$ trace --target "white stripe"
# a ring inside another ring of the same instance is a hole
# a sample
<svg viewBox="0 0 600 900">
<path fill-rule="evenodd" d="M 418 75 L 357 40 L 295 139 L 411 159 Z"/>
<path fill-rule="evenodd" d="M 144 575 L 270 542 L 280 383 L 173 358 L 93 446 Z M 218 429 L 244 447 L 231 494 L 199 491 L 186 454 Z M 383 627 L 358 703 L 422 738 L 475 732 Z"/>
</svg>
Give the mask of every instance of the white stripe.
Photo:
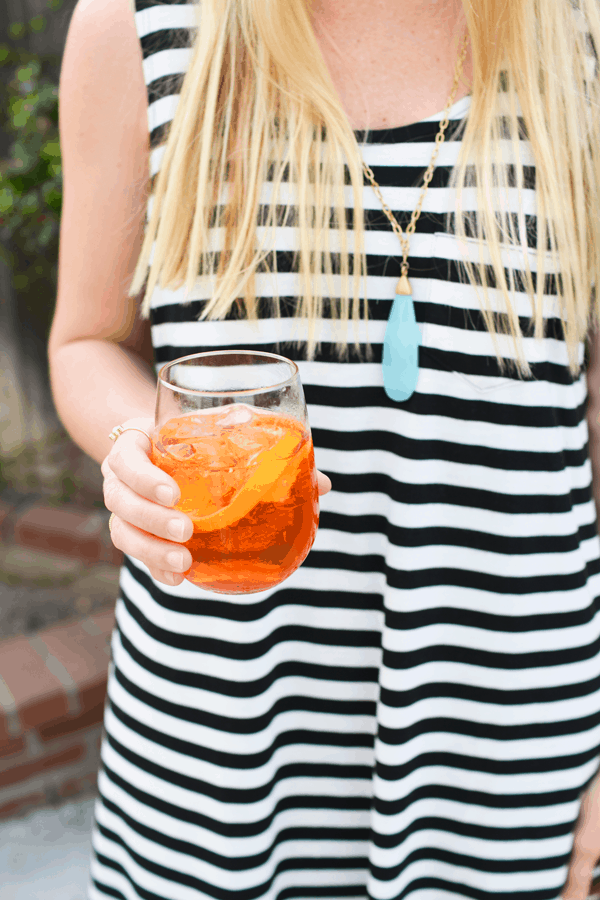
<svg viewBox="0 0 600 900">
<path fill-rule="evenodd" d="M 413 822 L 423 818 L 442 818 L 471 825 L 511 829 L 533 827 L 558 825 L 570 822 L 576 818 L 579 807 L 579 800 L 567 803 L 546 805 L 542 807 L 528 806 L 513 808 L 500 806 L 492 809 L 475 803 L 461 802 L 438 797 L 419 798 L 407 806 L 402 812 L 392 815 L 383 815 L 374 807 L 371 812 L 373 829 L 376 834 L 389 835 L 397 835 L 411 826 Z"/>
<path fill-rule="evenodd" d="M 182 28 L 193 28 L 197 25 L 196 14 L 198 3 L 184 5 L 175 4 L 154 6 L 135 12 L 135 22 L 138 35 L 140 40 L 149 34 L 169 29 Z"/>
<path fill-rule="evenodd" d="M 400 653 L 415 652 L 420 649 L 437 646 L 454 647 L 469 647 L 473 652 L 478 651 L 503 654 L 508 657 L 531 652 L 550 652 L 559 648 L 565 650 L 587 646 L 595 640 L 600 632 L 600 615 L 596 615 L 592 623 L 560 629 L 538 630 L 534 632 L 503 632 L 468 626 L 455 625 L 448 623 L 427 625 L 402 631 L 391 628 L 386 629 L 384 636 L 384 646 L 386 650 Z M 506 713 L 498 709 L 497 715 L 499 722 Z M 547 704 L 541 704 L 541 710 L 545 708 Z"/>
<path fill-rule="evenodd" d="M 425 485 L 440 484 L 498 492 L 504 494 L 561 496 L 576 488 L 587 488 L 591 480 L 591 466 L 588 459 L 582 466 L 565 468 L 558 472 L 545 472 L 500 470 L 479 465 L 458 463 L 435 459 L 415 460 L 400 457 L 390 452 L 377 449 L 361 451 L 336 450 L 319 447 L 319 468 L 328 472 L 333 480 L 336 473 L 365 476 L 371 473 L 383 474 L 400 483 Z"/>
<path fill-rule="evenodd" d="M 166 151 L 166 144 L 161 144 L 160 146 L 153 149 L 150 153 L 150 176 L 153 177 L 160 169 L 164 155 Z M 151 206 L 150 203 L 147 213 L 147 218 L 149 219 L 151 212 Z"/>
<path fill-rule="evenodd" d="M 450 504 L 434 503 L 410 504 L 392 500 L 383 492 L 362 492 L 349 495 L 337 490 L 334 483 L 332 490 L 319 499 L 321 513 L 327 511 L 357 519 L 367 516 L 381 515 L 381 511 L 386 508 L 387 521 L 395 527 L 416 529 L 429 528 L 465 528 L 469 531 L 513 538 L 522 538 L 546 536 L 568 536 L 576 534 L 578 528 L 593 524 L 595 520 L 595 510 L 593 500 L 576 506 L 565 512 L 532 514 L 520 513 L 505 513 L 478 507 L 461 508 Z M 357 535 L 365 539 L 372 533 L 359 531 L 353 522 L 353 534 L 320 526 L 313 549 L 342 549 L 344 541 Z M 530 603 L 532 598 L 530 594 L 520 598 L 520 603 Z"/>
<path fill-rule="evenodd" d="M 160 78 L 170 75 L 180 74 L 187 70 L 191 56 L 192 51 L 188 48 L 171 48 L 157 52 L 146 58 L 143 62 L 143 68 L 146 86 Z"/>
<path fill-rule="evenodd" d="M 393 142 L 365 144 L 360 145 L 362 158 L 371 167 L 378 166 L 427 168 L 430 162 L 435 142 L 394 143 Z M 525 166 L 535 166 L 535 161 L 530 141 L 518 141 L 518 155 L 512 141 L 507 140 L 499 140 L 498 145 L 498 151 L 504 163 L 511 164 L 519 163 Z M 462 143 L 458 140 L 445 140 L 440 149 L 436 165 L 438 167 L 452 167 L 456 165 L 460 154 Z"/>
<path fill-rule="evenodd" d="M 573 755 L 574 735 L 562 735 L 550 738 L 504 740 L 461 735 L 449 730 L 437 729 L 433 728 L 400 744 L 388 745 L 382 741 L 378 743 L 376 757 L 379 763 L 389 766 L 399 766 L 413 763 L 422 755 L 428 753 L 447 754 L 449 753 L 483 760 L 516 761 L 557 758 Z M 596 751 L 600 728 L 597 727 L 576 735 L 578 753 Z M 553 777 L 551 768 L 547 775 L 548 779 Z M 467 767 L 472 766 L 469 760 Z M 496 678 L 500 677 L 496 671 Z"/>
<path fill-rule="evenodd" d="M 554 427 L 529 427 L 521 425 L 496 424 L 475 419 L 467 420 L 431 414 L 426 416 L 420 415 L 401 408 L 364 407 L 359 409 L 318 405 L 313 407 L 310 419 L 311 427 L 350 435 L 365 432 L 381 431 L 392 434 L 400 434 L 408 440 L 421 441 L 443 441 L 465 446 L 478 446 L 496 449 L 538 453 L 558 453 L 564 450 L 582 450 L 587 442 L 587 423 L 584 419 L 575 427 L 558 429 Z"/>
<path fill-rule="evenodd" d="M 178 103 L 179 95 L 168 95 L 159 99 L 148 105 L 148 126 L 150 132 L 159 126 L 164 125 L 173 120 Z"/>
<path fill-rule="evenodd" d="M 414 702 L 408 706 L 392 707 L 379 703 L 378 722 L 391 729 L 397 730 L 409 728 L 428 719 L 442 718 L 489 725 L 507 727 L 573 721 L 573 732 L 579 731 L 578 718 L 597 716 L 600 706 L 600 696 L 598 692 L 583 697 L 540 703 L 501 704 L 450 697 L 430 697 Z M 469 742 L 458 735 L 449 739 L 443 751 L 452 752 L 453 744 L 457 753 L 466 753 Z M 396 685 L 396 692 L 402 697 L 403 687 L 399 678 Z M 501 634 L 498 641 L 498 652 L 505 650 Z M 448 646 L 455 646 L 452 632 L 447 639 Z M 548 738 L 537 741 L 532 740 L 531 744 L 543 744 Z M 600 729 L 594 729 L 597 739 Z M 388 757 L 393 759 L 393 752 Z"/>
<path fill-rule="evenodd" d="M 432 785 L 470 792 L 480 792 L 501 797 L 523 794 L 546 794 L 550 791 L 571 790 L 578 788 L 594 775 L 598 766 L 598 761 L 594 759 L 576 768 L 552 772 L 551 784 L 547 773 L 528 772 L 523 774 L 499 775 L 441 765 L 421 766 L 404 778 L 387 781 L 375 773 L 373 777 L 373 790 L 374 796 L 385 802 L 401 801 L 420 788 Z M 377 754 L 379 740 L 375 748 Z"/>
<path fill-rule="evenodd" d="M 400 678 L 402 685 L 402 690 L 407 692 L 428 684 L 446 683 L 479 687 L 483 690 L 505 691 L 508 697 L 511 692 L 539 689 L 551 690 L 555 686 L 565 686 L 582 684 L 599 676 L 600 672 L 600 663 L 597 657 L 577 662 L 554 666 L 540 666 L 517 668 L 496 668 L 470 663 L 461 663 L 438 660 L 418 664 L 400 671 L 382 665 L 380 672 L 380 684 L 382 688 L 397 691 Z"/>
<path fill-rule="evenodd" d="M 600 593 L 600 574 L 591 576 L 585 585 L 568 591 L 562 590 L 543 592 L 537 591 L 530 594 L 502 594 L 500 599 L 497 593 L 480 589 L 445 585 L 443 589 L 444 605 L 457 609 L 483 611 L 494 615 L 498 610 L 501 601 L 501 615 L 535 615 L 558 614 L 589 608 L 591 604 Z M 386 591 L 386 602 L 391 609 L 407 612 L 439 607 L 439 584 L 407 590 L 389 587 Z M 584 680 L 574 676 L 575 680 Z"/>
<path fill-rule="evenodd" d="M 166 345 L 177 347 L 204 346 L 211 347 L 226 344 L 254 344 L 284 342 L 307 341 L 309 336 L 308 319 L 283 318 L 275 319 L 212 321 L 206 320 L 202 321 L 192 320 L 185 323 L 167 322 L 151 326 L 154 346 L 159 348 Z M 495 358 L 496 352 L 491 336 L 486 332 L 474 332 L 427 323 L 424 339 L 425 346 L 441 350 Z M 360 321 L 356 327 L 352 321 L 346 326 L 341 326 L 333 320 L 316 318 L 314 332 L 316 341 L 336 343 L 340 338 L 353 342 L 356 338 L 360 343 L 383 344 L 387 320 Z M 547 339 L 543 341 L 525 337 L 523 341 L 524 354 L 531 363 L 551 362 L 564 367 L 568 361 L 566 347 L 562 342 Z M 496 340 L 500 353 L 507 358 L 515 359 L 514 344 L 507 335 L 497 335 Z M 176 297 L 170 296 L 170 302 L 176 302 Z M 180 300 L 184 299 L 181 291 Z"/>
<path fill-rule="evenodd" d="M 299 360 L 295 362 L 299 367 L 302 384 L 352 389 L 365 387 L 382 386 L 380 363 L 346 363 Z M 518 386 L 518 392 L 511 400 L 511 404 L 523 406 L 575 409 L 585 401 L 588 392 L 584 374 L 576 382 L 567 385 L 553 384 L 550 390 L 547 382 L 536 380 L 527 381 L 509 377 L 503 378 L 504 386 Z M 418 392 L 424 394 L 440 394 L 461 399 L 472 399 L 474 393 L 454 380 L 449 380 L 447 371 L 425 368 L 419 372 Z M 480 384 L 483 391 L 489 385 L 496 389 L 497 378 L 482 376 L 469 376 L 476 384 Z M 314 404 L 309 408 L 316 409 L 321 404 Z M 357 415 L 363 407 L 356 406 Z"/>
<path fill-rule="evenodd" d="M 567 856 L 571 851 L 572 837 L 568 835 L 540 840 L 515 840 L 499 841 L 468 837 L 439 829 L 422 829 L 408 836 L 398 847 L 384 848 L 372 845 L 370 857 L 374 865 L 383 868 L 390 868 L 400 863 L 412 853 L 425 846 L 431 848 L 442 847 L 449 852 L 469 856 L 483 860 L 500 860 L 513 861 L 519 859 L 539 860 L 554 856 Z"/>
<path fill-rule="evenodd" d="M 385 202 L 394 211 L 405 211 L 414 209 L 420 197 L 422 187 L 404 187 L 381 185 L 380 189 Z M 423 203 L 423 213 L 445 214 L 456 209 L 456 191 L 449 188 L 429 188 Z M 502 204 L 512 212 L 522 211 L 529 215 L 535 215 L 537 210 L 535 191 L 525 188 L 520 191 L 516 188 L 508 188 L 503 195 Z M 276 195 L 276 203 L 294 206 L 298 206 L 298 188 L 294 182 L 280 182 Z M 381 211 L 381 204 L 371 185 L 364 185 L 362 201 L 364 209 Z M 464 211 L 474 211 L 478 209 L 478 198 L 475 189 L 465 188 L 462 193 Z M 259 195 L 259 203 L 265 205 L 273 203 L 274 195 L 274 182 L 263 182 Z M 395 242 L 396 254 L 399 248 L 398 240 L 391 229 L 383 232 L 368 231 L 364 234 L 367 241 L 369 237 L 376 238 L 384 234 Z M 344 204 L 347 209 L 353 209 L 354 193 L 351 185 L 345 185 L 344 190 Z M 213 228 L 210 233 L 215 235 L 214 249 L 222 249 L 224 228 Z M 295 247 L 297 240 L 297 229 L 290 226 L 276 229 L 295 243 Z M 228 185 L 224 185 L 219 198 L 219 204 L 226 205 L 229 194 Z M 350 230 L 347 237 L 349 249 L 354 250 L 353 234 Z M 332 249 L 337 249 L 337 245 L 332 241 Z M 332 238 L 336 237 L 336 232 L 332 231 Z"/>
</svg>

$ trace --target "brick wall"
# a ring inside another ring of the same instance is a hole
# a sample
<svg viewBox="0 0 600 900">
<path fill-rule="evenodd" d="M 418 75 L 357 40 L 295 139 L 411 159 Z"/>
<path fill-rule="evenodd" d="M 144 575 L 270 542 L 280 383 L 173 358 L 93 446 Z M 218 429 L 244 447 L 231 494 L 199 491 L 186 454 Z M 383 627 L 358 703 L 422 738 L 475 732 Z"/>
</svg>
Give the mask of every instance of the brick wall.
<svg viewBox="0 0 600 900">
<path fill-rule="evenodd" d="M 0 578 L 6 591 L 19 589 L 31 604 L 51 588 L 65 603 L 59 614 L 72 613 L 70 618 L 32 633 L 14 635 L 0 640 L 0 820 L 17 815 L 31 807 L 56 804 L 62 799 L 95 791 L 103 712 L 118 573 L 121 557 L 110 541 L 107 526 L 108 514 L 103 510 L 53 506 L 34 501 L 16 509 L 0 499 Z M 106 591 L 90 600 L 93 583 L 107 584 Z M 73 616 L 77 609 L 88 614 Z"/>
<path fill-rule="evenodd" d="M 0 819 L 20 813 L 28 806 L 50 803 L 94 788 L 110 649 L 109 644 L 113 621 L 112 608 L 104 612 L 66 623 L 29 636 L 17 637 L 0 643 Z"/>
</svg>

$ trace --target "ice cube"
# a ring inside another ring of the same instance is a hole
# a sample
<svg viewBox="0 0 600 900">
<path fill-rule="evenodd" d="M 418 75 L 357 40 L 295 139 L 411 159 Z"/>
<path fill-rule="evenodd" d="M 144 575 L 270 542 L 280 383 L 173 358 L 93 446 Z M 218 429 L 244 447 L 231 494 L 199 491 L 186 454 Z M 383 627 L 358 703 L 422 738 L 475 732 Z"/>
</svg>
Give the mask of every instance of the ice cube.
<svg viewBox="0 0 600 900">
<path fill-rule="evenodd" d="M 230 404 L 225 410 L 223 414 L 218 417 L 219 425 L 224 428 L 229 428 L 248 423 L 253 417 L 252 410 L 245 404 Z"/>
<path fill-rule="evenodd" d="M 196 455 L 194 446 L 191 444 L 183 442 L 171 440 L 172 441 L 166 440 L 164 443 L 164 448 L 168 454 L 180 460 L 188 460 L 192 458 Z"/>
</svg>

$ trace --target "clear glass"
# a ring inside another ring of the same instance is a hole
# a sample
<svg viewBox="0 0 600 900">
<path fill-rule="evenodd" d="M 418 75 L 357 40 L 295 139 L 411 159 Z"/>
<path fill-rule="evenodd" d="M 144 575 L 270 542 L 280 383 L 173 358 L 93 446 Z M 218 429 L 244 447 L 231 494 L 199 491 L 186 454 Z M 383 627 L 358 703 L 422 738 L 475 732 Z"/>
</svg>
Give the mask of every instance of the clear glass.
<svg viewBox="0 0 600 900">
<path fill-rule="evenodd" d="M 242 594 L 259 592 L 283 582 L 301 565 L 313 544 L 319 521 L 318 488 L 313 446 L 299 370 L 294 362 L 276 354 L 239 350 L 198 353 L 169 363 L 159 371 L 154 432 L 152 436 L 152 462 L 173 477 L 182 492 L 177 508 L 189 515 L 194 524 L 194 535 L 186 544 L 195 561 L 184 577 L 203 588 L 223 594 Z"/>
</svg>

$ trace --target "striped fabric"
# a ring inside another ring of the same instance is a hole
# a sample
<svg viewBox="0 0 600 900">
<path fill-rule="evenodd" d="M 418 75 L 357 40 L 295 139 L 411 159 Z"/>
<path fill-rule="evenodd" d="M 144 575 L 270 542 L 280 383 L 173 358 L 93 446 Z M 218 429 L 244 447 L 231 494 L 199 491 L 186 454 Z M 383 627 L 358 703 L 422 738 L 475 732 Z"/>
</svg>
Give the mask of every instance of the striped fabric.
<svg viewBox="0 0 600 900">
<path fill-rule="evenodd" d="M 231 316 L 221 323 L 196 321 L 211 288 L 200 280 L 191 306 L 181 306 L 181 293 L 157 290 L 152 300 L 152 329 L 157 365 L 198 350 L 238 348 L 283 352 L 299 362 L 319 469 L 330 476 L 334 489 L 322 499 L 317 540 L 302 567 L 281 586 L 252 596 L 222 596 L 187 584 L 171 589 L 155 583 L 143 565 L 129 558 L 123 570 L 110 676 L 89 900 L 324 900 L 328 898 L 439 900 L 450 897 L 555 900 L 564 881 L 580 792 L 597 769 L 600 740 L 599 551 L 587 445 L 585 378 L 572 379 L 552 293 L 546 297 L 547 336 L 524 341 L 534 376 L 526 381 L 501 373 L 472 288 L 458 281 L 459 247 L 443 225 L 453 197 L 446 186 L 460 143 L 445 143 L 411 248 L 411 280 L 423 338 L 417 391 L 406 404 L 393 404 L 382 390 L 381 345 L 399 271 L 399 245 L 369 185 L 364 187 L 372 362 L 336 361 L 330 318 L 320 321 L 321 353 L 310 363 L 287 342 L 307 333 L 292 318 L 299 285 L 290 260 L 297 238 L 292 228 L 280 228 L 276 241 L 283 317 L 269 319 L 270 275 L 258 276 L 262 319 L 255 325 Z M 176 106 L 194 9 L 186 4 L 136 2 L 136 24 L 143 49 L 154 174 L 160 166 L 160 140 Z M 440 114 L 412 125 L 356 136 L 388 203 L 404 226 L 414 208 L 439 124 Z M 525 140 L 517 164 L 525 166 L 527 189 L 506 198 L 514 211 L 522 204 L 530 225 L 535 226 L 535 168 Z M 468 97 L 451 109 L 451 133 L 469 111 Z M 506 249 L 506 266 L 522 269 L 521 253 Z M 530 306 L 523 295 L 517 298 L 524 327 Z"/>
</svg>

